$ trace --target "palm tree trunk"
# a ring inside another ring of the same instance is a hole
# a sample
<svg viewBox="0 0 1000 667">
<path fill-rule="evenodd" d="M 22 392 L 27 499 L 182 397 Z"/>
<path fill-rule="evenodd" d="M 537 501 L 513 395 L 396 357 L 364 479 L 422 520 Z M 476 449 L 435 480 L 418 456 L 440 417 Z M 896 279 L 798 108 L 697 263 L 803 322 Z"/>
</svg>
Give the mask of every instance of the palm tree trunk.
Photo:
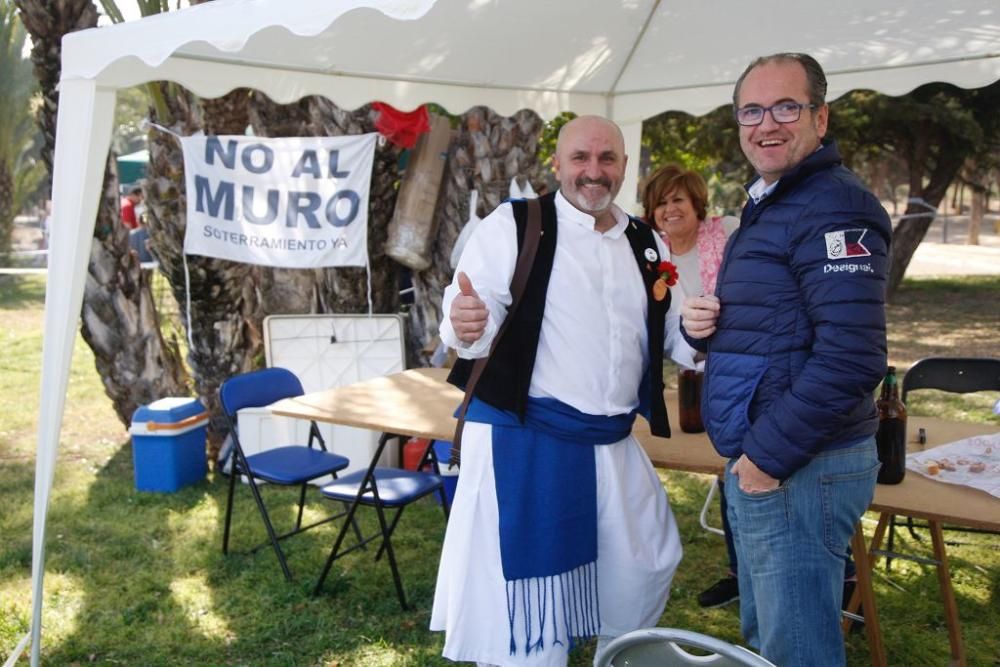
<svg viewBox="0 0 1000 667">
<path fill-rule="evenodd" d="M 43 103 L 38 113 L 38 122 L 44 137 L 41 153 L 51 179 L 52 171 L 58 101 L 57 87 L 61 71 L 61 40 L 64 35 L 78 30 L 96 27 L 99 13 L 91 0 L 13 0 L 20 11 L 21 20 L 32 39 L 31 57 L 34 67 L 34 72 L 43 95 Z"/>
<path fill-rule="evenodd" d="M 470 193 L 473 188 L 479 192 L 479 216 L 483 217 L 507 198 L 511 177 L 527 178 L 538 192 L 543 182 L 540 164 L 537 159 L 538 144 L 544 124 L 534 112 L 523 110 L 510 117 L 502 117 L 485 107 L 475 107 L 462 116 L 459 132 L 449 151 L 449 158 L 436 211 L 438 233 L 432 252 L 431 268 L 414 274 L 415 303 L 410 312 L 410 349 L 422 350 L 435 340 L 442 315 L 441 302 L 444 288 L 451 280 L 450 254 L 461 229 L 469 218 Z M 420 361 L 426 366 L 427 358 Z"/>
<path fill-rule="evenodd" d="M 213 416 L 209 431 L 210 453 L 215 453 L 227 428 L 217 401 L 217 388 L 230 376 L 253 369 L 262 354 L 262 318 L 271 313 L 360 312 L 367 311 L 367 289 L 364 269 L 345 268 L 322 270 L 275 269 L 195 256 L 187 256 L 188 278 L 184 274 L 183 238 L 186 227 L 186 200 L 183 188 L 183 153 L 174 138 L 157 132 L 150 138 L 150 160 L 147 186 L 151 237 L 178 303 L 182 304 L 183 318 L 191 339 L 188 361 L 194 374 L 196 387 Z M 275 104 L 261 94 L 239 89 L 223 97 L 198 103 L 190 95 L 172 86 L 160 86 L 171 117 L 165 121 L 179 134 L 186 135 L 200 128 L 209 134 L 243 134 L 249 123 L 258 136 L 322 136 L 363 133 L 373 130 L 372 113 L 368 107 L 348 113 L 319 98 L 307 98 L 289 105 Z M 383 253 L 385 233 L 395 200 L 395 167 L 399 150 L 385 146 L 376 151 L 369 215 L 369 253 L 371 257 L 374 311 L 394 313 L 397 303 L 395 266 Z M 190 300 L 190 316 L 185 306 Z"/>
<path fill-rule="evenodd" d="M 150 283 L 151 272 L 140 269 L 137 257 L 128 251 L 128 231 L 118 220 L 118 179 L 113 155 L 108 163 L 91 252 L 83 303 L 81 333 L 95 354 L 95 364 L 116 413 L 123 424 L 128 424 L 137 407 L 165 396 L 183 396 L 188 393 L 186 373 L 176 344 L 168 345 L 162 337 Z"/>
<path fill-rule="evenodd" d="M 261 270 L 260 298 L 262 311 L 266 313 L 304 314 L 321 312 L 319 292 L 319 286 L 322 280 L 323 269 L 276 269 Z M 248 119 L 255 135 L 269 137 L 290 137 L 314 135 L 309 108 L 309 97 L 290 104 L 276 104 L 260 92 L 254 92 L 249 99 Z"/>
<path fill-rule="evenodd" d="M 397 167 L 400 151 L 398 147 L 387 143 L 380 148 L 376 148 L 370 190 L 368 228 L 368 255 L 369 259 L 372 311 L 376 313 L 396 313 L 399 308 L 398 280 L 400 266 L 385 253 L 388 229 L 395 207 L 399 174 Z M 368 288 L 369 278 L 364 268 L 346 267 L 324 271 L 320 292 L 323 313 L 362 313 L 368 311 Z M 313 114 L 318 119 L 319 133 L 338 134 L 360 134 L 374 131 L 375 112 L 367 105 L 353 112 L 342 111 L 325 98 L 313 98 Z"/>
<path fill-rule="evenodd" d="M 103 193 L 96 221 L 81 316 L 81 333 L 95 355 L 95 364 L 118 417 L 127 426 L 136 407 L 161 397 L 187 394 L 186 374 L 176 345 L 167 345 L 162 337 L 148 278 L 140 269 L 137 257 L 129 251 L 127 232 L 118 219 L 117 175 L 112 156 L 105 174 Z M 33 38 L 32 59 L 43 92 L 44 102 L 39 118 L 45 141 L 42 154 L 51 176 L 58 102 L 56 87 L 61 67 L 61 38 L 68 32 L 96 26 L 97 12 L 91 0 L 16 0 L 26 28 Z"/>
<path fill-rule="evenodd" d="M 182 149 L 175 138 L 165 133 L 153 132 L 149 139 L 150 160 L 147 169 L 147 208 L 149 233 L 163 272 L 181 309 L 181 318 L 189 336 L 188 361 L 194 377 L 195 389 L 211 415 L 208 433 L 209 460 L 214 461 L 227 427 L 218 399 L 218 387 L 229 377 L 252 369 L 262 347 L 260 323 L 262 318 L 258 288 L 260 269 L 251 265 L 197 256 L 186 256 L 187 276 L 183 251 L 186 216 Z M 247 124 L 247 89 L 237 89 L 218 99 L 197 102 L 191 94 L 172 84 L 157 84 L 170 118 L 153 118 L 183 136 L 202 129 L 211 134 L 243 134 Z"/>
<path fill-rule="evenodd" d="M 362 313 L 368 311 L 368 278 L 365 268 L 343 267 L 310 271 L 274 269 L 262 285 L 262 299 L 267 305 L 266 312 L 305 313 Z M 276 104 L 261 93 L 255 93 L 250 114 L 255 133 L 262 136 L 334 136 L 363 134 L 375 131 L 375 113 L 368 104 L 353 111 L 342 110 L 325 98 L 314 96 L 286 105 Z M 392 313 L 398 310 L 398 266 L 385 253 L 384 248 L 396 198 L 397 164 L 400 152 L 397 147 L 387 144 L 376 148 L 369 199 L 368 238 L 372 309 L 375 313 Z"/>
</svg>

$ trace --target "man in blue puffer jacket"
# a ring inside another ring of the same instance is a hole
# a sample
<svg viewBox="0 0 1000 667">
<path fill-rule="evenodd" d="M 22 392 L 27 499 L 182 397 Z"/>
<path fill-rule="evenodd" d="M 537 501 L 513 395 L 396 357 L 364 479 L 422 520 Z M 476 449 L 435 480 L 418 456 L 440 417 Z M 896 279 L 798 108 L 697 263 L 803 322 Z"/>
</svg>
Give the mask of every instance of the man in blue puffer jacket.
<svg viewBox="0 0 1000 667">
<path fill-rule="evenodd" d="M 725 481 L 729 518 L 740 564 L 741 622 L 745 639 L 777 665 L 842 665 L 846 659 L 838 625 L 847 547 L 854 527 L 872 499 L 878 466 L 874 438 L 878 423 L 873 394 L 887 367 L 884 302 L 891 224 L 879 202 L 843 164 L 834 142 L 824 141 L 827 128 L 826 79 L 820 64 L 805 54 L 778 54 L 753 61 L 735 85 L 734 102 L 742 149 L 760 177 L 750 184 L 740 227 L 727 246 L 715 295 L 687 298 L 681 315 L 688 340 L 708 355 L 702 411 L 715 448 L 730 460 Z"/>
</svg>

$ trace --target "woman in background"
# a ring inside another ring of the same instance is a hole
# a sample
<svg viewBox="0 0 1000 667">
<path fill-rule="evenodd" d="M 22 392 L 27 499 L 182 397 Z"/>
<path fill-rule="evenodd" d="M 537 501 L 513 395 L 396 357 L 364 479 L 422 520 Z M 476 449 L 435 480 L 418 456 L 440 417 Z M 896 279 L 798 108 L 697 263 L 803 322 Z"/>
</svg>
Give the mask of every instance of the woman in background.
<svg viewBox="0 0 1000 667">
<path fill-rule="evenodd" d="M 736 217 L 707 217 L 708 191 L 704 179 L 697 173 L 669 163 L 651 174 L 643 189 L 644 219 L 661 235 L 670 252 L 669 260 L 677 266 L 678 280 L 672 289 L 671 305 L 683 303 L 685 297 L 713 294 L 727 239 L 740 225 Z M 716 607 L 738 600 L 737 558 L 729 530 L 725 499 L 721 482 L 718 487 L 729 565 L 727 574 L 697 597 L 701 607 Z M 668 346 L 672 359 L 685 369 L 703 371 L 703 362 L 679 333 L 677 319 L 668 316 Z"/>
<path fill-rule="evenodd" d="M 713 294 L 727 239 L 740 225 L 736 217 L 707 217 L 708 191 L 704 179 L 696 172 L 670 164 L 659 169 L 649 177 L 643 191 L 643 203 L 646 222 L 659 232 L 670 251 L 670 260 L 678 267 L 679 279 L 672 295 L 672 301 L 682 302 L 685 296 Z"/>
</svg>

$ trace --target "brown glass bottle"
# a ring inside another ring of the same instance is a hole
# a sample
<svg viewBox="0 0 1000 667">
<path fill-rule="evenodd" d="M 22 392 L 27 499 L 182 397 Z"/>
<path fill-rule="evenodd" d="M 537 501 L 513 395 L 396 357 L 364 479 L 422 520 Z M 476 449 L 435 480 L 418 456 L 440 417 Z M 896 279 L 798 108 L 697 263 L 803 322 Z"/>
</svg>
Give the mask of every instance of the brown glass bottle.
<svg viewBox="0 0 1000 667">
<path fill-rule="evenodd" d="M 876 437 L 878 456 L 882 466 L 878 474 L 878 482 L 884 484 L 898 484 L 904 479 L 906 465 L 906 423 L 907 415 L 905 406 L 900 399 L 895 367 L 890 366 L 882 384 L 881 395 L 877 402 L 879 418 L 879 426 Z"/>
<path fill-rule="evenodd" d="M 690 433 L 699 433 L 705 430 L 702 421 L 700 408 L 701 404 L 701 393 L 703 373 L 694 370 L 680 369 L 678 376 L 678 402 L 680 427 L 683 432 Z"/>
</svg>

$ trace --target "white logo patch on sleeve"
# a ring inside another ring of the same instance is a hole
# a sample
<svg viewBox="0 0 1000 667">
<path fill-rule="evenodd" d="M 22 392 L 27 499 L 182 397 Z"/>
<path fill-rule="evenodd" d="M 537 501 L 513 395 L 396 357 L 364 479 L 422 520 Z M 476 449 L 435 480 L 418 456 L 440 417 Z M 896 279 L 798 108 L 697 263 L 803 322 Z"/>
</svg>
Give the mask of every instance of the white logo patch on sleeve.
<svg viewBox="0 0 1000 667">
<path fill-rule="evenodd" d="M 833 260 L 871 256 L 870 252 L 861 241 L 868 231 L 864 229 L 854 229 L 835 232 L 829 232 L 825 234 L 825 240 L 828 259 Z"/>
</svg>

